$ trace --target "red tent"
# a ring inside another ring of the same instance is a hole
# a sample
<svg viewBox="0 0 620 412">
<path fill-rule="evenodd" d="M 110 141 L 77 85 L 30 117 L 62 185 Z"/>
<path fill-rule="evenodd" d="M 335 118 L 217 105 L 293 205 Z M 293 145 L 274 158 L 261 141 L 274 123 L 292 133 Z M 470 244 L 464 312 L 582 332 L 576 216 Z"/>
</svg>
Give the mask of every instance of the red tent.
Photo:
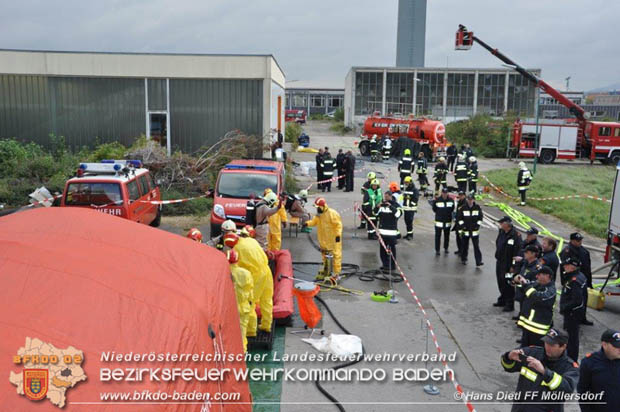
<svg viewBox="0 0 620 412">
<path fill-rule="evenodd" d="M 61 350 L 71 347 L 83 352 L 84 360 L 81 366 L 87 378 L 66 390 L 66 405 L 62 410 L 133 411 L 252 411 L 249 384 L 229 374 L 223 379 L 199 380 L 151 381 L 149 372 L 139 382 L 117 381 L 101 382 L 100 368 L 196 369 L 200 376 L 206 369 L 227 368 L 245 371 L 244 360 L 205 361 L 209 355 L 217 352 L 234 355 L 243 353 L 234 291 L 227 261 L 222 253 L 180 236 L 88 209 L 52 207 L 25 211 L 0 218 L 0 355 L 0 375 L 4 380 L 0 394 L 2 410 L 58 410 L 49 399 L 34 402 L 16 393 L 16 386 L 9 382 L 10 373 L 21 374 L 24 366 L 10 362 L 28 338 L 39 340 Z M 193 403 L 156 403 L 148 398 L 133 406 L 102 402 L 101 395 L 110 392 L 141 393 L 145 390 L 163 393 L 240 393 L 240 399 L 228 403 L 212 402 L 206 408 L 200 400 Z M 126 355 L 161 354 L 194 354 L 202 358 L 173 361 L 105 361 L 104 354 Z M 71 377 L 64 373 L 53 378 L 70 381 Z"/>
</svg>

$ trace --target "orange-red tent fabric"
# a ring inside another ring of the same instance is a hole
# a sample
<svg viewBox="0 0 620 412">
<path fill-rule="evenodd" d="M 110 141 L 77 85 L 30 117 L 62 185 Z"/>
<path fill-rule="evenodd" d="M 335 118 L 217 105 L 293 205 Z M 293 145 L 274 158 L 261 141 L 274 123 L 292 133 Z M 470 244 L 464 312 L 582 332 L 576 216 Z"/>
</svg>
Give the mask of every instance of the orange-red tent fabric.
<svg viewBox="0 0 620 412">
<path fill-rule="evenodd" d="M 237 381 L 231 373 L 223 380 L 200 381 L 178 379 L 174 382 L 151 382 L 148 375 L 140 382 L 101 382 L 99 368 L 186 368 L 199 370 L 221 368 L 245 370 L 245 361 L 204 362 L 191 360 L 176 362 L 107 362 L 102 360 L 102 353 L 133 354 L 211 354 L 217 351 L 235 355 L 243 352 L 234 290 L 227 261 L 222 253 L 180 236 L 88 209 L 52 207 L 25 211 L 0 218 L 0 379 L 4 379 L 0 392 L 0 404 L 3 410 L 60 410 L 47 399 L 34 402 L 16 393 L 16 386 L 9 382 L 10 371 L 21 373 L 23 366 L 13 364 L 12 359 L 28 338 L 37 339 L 61 349 L 71 346 L 84 352 L 83 368 L 87 378 L 66 391 L 66 411 L 251 411 L 251 397 L 247 381 Z M 146 389 L 155 392 L 238 392 L 241 398 L 234 403 L 211 402 L 207 408 L 200 404 L 155 404 L 117 405 L 100 401 L 100 393 L 142 391 Z M 85 406 L 76 402 L 94 402 Z"/>
</svg>

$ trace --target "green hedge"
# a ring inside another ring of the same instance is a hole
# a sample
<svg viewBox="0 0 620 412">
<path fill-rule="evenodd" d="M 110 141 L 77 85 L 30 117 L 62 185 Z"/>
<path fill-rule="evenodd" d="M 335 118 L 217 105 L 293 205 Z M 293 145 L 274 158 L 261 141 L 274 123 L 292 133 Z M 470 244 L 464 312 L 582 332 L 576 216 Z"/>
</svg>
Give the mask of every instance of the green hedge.
<svg viewBox="0 0 620 412">
<path fill-rule="evenodd" d="M 474 115 L 470 119 L 453 122 L 446 125 L 446 137 L 449 142 L 460 146 L 465 143 L 469 143 L 477 156 L 492 158 L 501 158 L 505 157 L 511 129 L 515 119 L 515 116 L 508 116 L 504 119 L 496 120 L 487 115 Z"/>
</svg>

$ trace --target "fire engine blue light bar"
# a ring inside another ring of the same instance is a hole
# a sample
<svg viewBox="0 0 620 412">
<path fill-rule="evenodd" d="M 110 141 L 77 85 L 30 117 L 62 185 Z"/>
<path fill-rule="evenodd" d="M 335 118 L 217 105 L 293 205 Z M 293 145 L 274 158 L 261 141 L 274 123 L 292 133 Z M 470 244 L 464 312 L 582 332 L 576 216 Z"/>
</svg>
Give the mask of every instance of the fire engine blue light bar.
<svg viewBox="0 0 620 412">
<path fill-rule="evenodd" d="M 243 165 L 227 164 L 224 168 L 231 169 L 236 169 L 240 170 L 247 169 L 261 170 L 270 171 L 275 171 L 277 167 L 271 166 L 263 166 Z"/>
</svg>

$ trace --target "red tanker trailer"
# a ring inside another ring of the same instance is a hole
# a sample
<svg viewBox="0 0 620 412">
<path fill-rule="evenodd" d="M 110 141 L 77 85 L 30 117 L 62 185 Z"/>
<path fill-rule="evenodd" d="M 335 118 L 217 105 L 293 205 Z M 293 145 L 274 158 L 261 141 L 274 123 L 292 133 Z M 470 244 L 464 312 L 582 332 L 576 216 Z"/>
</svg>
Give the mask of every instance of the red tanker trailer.
<svg viewBox="0 0 620 412">
<path fill-rule="evenodd" d="M 421 146 L 421 150 L 426 154 L 428 158 L 444 155 L 446 148 L 445 128 L 444 124 L 439 121 L 430 120 L 425 118 L 414 118 L 412 114 L 407 118 L 403 117 L 385 116 L 381 116 L 379 112 L 375 112 L 364 123 L 363 130 L 361 135 L 362 139 L 359 144 L 360 153 L 364 156 L 370 155 L 369 146 L 369 140 L 374 134 L 378 137 L 387 136 L 394 140 L 402 137 L 406 137 L 418 142 Z"/>
</svg>

